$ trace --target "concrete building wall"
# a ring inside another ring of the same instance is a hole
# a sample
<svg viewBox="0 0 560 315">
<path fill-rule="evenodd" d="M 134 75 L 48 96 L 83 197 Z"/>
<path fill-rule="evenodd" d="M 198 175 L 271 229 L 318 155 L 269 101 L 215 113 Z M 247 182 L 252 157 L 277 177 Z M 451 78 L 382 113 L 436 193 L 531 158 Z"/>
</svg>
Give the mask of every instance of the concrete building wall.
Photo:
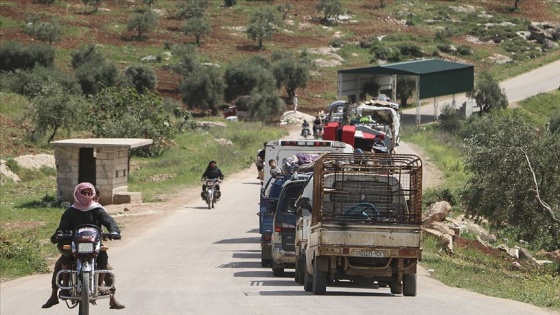
<svg viewBox="0 0 560 315">
<path fill-rule="evenodd" d="M 96 186 L 100 191 L 100 204 L 113 204 L 114 195 L 118 193 L 126 193 L 128 189 L 128 149 L 125 147 L 100 147 L 95 149 L 96 171 Z M 79 155 L 80 147 L 71 146 L 69 147 L 57 147 L 55 151 L 55 158 L 57 170 L 57 197 L 61 201 L 73 202 L 73 189 L 78 184 L 79 176 Z"/>
</svg>

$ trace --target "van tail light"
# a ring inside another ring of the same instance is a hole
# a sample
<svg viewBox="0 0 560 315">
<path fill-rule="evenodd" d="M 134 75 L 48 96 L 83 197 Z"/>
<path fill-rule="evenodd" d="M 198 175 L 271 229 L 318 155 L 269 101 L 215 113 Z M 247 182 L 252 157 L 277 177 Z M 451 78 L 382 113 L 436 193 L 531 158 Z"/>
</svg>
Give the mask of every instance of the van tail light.
<svg viewBox="0 0 560 315">
<path fill-rule="evenodd" d="M 276 231 L 274 232 L 282 232 L 293 231 L 295 230 L 295 226 L 290 224 L 284 223 L 280 223 L 282 224 L 275 224 L 274 230 Z"/>
</svg>

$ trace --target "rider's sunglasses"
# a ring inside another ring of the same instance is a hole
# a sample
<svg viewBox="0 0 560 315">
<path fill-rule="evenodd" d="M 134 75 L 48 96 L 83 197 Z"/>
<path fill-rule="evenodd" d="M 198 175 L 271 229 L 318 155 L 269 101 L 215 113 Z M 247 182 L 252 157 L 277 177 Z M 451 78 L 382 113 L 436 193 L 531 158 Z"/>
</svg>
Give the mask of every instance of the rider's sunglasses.
<svg viewBox="0 0 560 315">
<path fill-rule="evenodd" d="M 92 192 L 89 190 L 84 190 L 80 191 L 81 194 L 85 196 L 93 196 L 93 192 Z"/>
</svg>

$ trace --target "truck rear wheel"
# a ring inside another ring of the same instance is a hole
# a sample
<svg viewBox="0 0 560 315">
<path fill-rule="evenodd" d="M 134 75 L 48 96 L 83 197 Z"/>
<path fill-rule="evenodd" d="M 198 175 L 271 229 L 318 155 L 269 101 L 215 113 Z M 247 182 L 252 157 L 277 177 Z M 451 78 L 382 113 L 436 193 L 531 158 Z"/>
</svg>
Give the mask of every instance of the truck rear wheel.
<svg viewBox="0 0 560 315">
<path fill-rule="evenodd" d="M 406 296 L 416 296 L 417 289 L 416 282 L 416 274 L 405 274 L 403 277 L 403 295 Z"/>
<path fill-rule="evenodd" d="M 326 272 L 322 271 L 320 271 L 318 267 L 319 265 L 318 261 L 321 257 L 316 257 L 314 261 L 313 276 L 313 286 L 312 290 L 314 295 L 324 295 L 326 292 Z"/>
<path fill-rule="evenodd" d="M 305 276 L 305 258 L 298 257 L 296 261 L 296 277 L 295 275 L 296 281 L 300 284 L 304 284 Z"/>
<path fill-rule="evenodd" d="M 313 276 L 307 271 L 307 267 L 305 265 L 304 270 L 304 290 L 308 292 L 311 292 L 313 288 Z"/>
<path fill-rule="evenodd" d="M 396 280 L 393 280 L 390 285 L 390 289 L 392 294 L 402 294 L 403 288 L 403 286 L 401 282 Z"/>
</svg>

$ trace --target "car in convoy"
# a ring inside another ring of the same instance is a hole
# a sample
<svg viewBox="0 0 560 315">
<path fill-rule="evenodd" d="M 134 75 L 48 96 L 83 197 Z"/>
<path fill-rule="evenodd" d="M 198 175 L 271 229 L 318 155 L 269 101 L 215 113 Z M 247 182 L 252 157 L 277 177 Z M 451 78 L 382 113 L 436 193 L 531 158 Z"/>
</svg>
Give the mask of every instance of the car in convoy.
<svg viewBox="0 0 560 315">
<path fill-rule="evenodd" d="M 278 200 L 274 202 L 273 228 L 271 236 L 272 270 L 274 276 L 283 276 L 285 268 L 295 268 L 295 239 L 296 207 L 295 203 L 300 195 L 302 190 L 312 173 L 307 173 L 301 174 L 295 173 L 290 179 L 283 184 Z"/>
</svg>

